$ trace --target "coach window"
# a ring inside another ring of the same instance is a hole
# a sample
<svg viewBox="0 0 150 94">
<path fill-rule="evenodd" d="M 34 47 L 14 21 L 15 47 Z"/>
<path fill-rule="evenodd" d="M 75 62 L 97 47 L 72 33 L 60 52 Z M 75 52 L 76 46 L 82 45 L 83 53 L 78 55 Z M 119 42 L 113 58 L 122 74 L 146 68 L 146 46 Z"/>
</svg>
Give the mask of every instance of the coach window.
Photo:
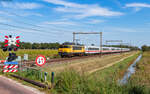
<svg viewBox="0 0 150 94">
<path fill-rule="evenodd" d="M 82 50 L 82 47 L 74 46 L 73 45 L 73 50 Z"/>
<path fill-rule="evenodd" d="M 103 50 L 110 50 L 107 48 L 103 48 Z"/>
<path fill-rule="evenodd" d="M 96 48 L 96 50 L 99 50 L 99 48 Z"/>
<path fill-rule="evenodd" d="M 92 48 L 88 48 L 88 50 L 92 50 Z"/>
</svg>

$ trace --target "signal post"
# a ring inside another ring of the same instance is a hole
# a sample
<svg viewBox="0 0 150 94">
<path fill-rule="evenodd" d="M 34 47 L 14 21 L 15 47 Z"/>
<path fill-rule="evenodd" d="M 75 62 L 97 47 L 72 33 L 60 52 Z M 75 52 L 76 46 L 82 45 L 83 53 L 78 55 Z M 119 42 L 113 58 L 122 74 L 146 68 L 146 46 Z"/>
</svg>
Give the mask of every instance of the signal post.
<svg viewBox="0 0 150 94">
<path fill-rule="evenodd" d="M 9 55 L 5 62 L 4 61 L 3 72 L 17 72 L 18 70 L 18 62 L 14 61 L 19 57 L 16 55 L 17 54 L 12 51 L 17 51 L 20 46 L 19 44 L 20 42 L 19 38 L 21 38 L 19 36 L 15 37 L 12 37 L 12 35 L 8 35 L 10 36 L 5 36 L 5 38 L 6 38 L 4 42 L 5 44 L 3 48 L 3 50 L 4 52 L 9 51 Z"/>
</svg>

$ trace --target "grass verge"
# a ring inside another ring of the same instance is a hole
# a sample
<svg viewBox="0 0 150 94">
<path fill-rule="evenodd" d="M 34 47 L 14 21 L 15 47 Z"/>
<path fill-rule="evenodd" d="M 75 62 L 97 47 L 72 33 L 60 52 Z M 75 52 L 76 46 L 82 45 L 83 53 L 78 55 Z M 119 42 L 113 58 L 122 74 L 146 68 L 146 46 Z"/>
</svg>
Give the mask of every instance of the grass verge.
<svg viewBox="0 0 150 94">
<path fill-rule="evenodd" d="M 130 79 L 129 80 L 128 84 L 127 85 L 131 92 L 134 92 L 134 94 L 150 94 L 150 51 L 146 52 L 144 52 L 142 56 L 142 58 L 138 64 L 136 66 L 136 73 L 132 75 Z"/>
<path fill-rule="evenodd" d="M 79 73 L 74 70 L 67 70 L 58 74 L 57 73 L 56 80 L 56 86 L 51 90 L 53 94 L 128 94 L 129 92 L 128 88 L 126 86 L 122 86 L 118 85 L 118 80 L 121 74 L 120 72 L 123 71 L 125 71 L 133 60 L 135 60 L 139 54 L 139 53 L 136 54 L 108 68 L 106 68 L 104 69 L 91 74 L 92 75 L 85 75 L 87 74 L 83 72 L 82 74 Z"/>
</svg>

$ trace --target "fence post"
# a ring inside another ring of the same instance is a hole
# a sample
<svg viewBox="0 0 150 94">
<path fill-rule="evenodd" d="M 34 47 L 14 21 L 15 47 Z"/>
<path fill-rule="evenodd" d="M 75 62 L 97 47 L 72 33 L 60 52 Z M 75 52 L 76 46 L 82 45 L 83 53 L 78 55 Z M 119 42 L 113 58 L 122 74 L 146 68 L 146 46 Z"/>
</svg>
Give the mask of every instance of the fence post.
<svg viewBox="0 0 150 94">
<path fill-rule="evenodd" d="M 41 69 L 40 68 L 41 78 L 41 82 L 43 82 L 43 77 L 41 76 L 43 76 L 42 73 Z"/>
<path fill-rule="evenodd" d="M 54 72 L 51 73 L 51 77 L 52 89 L 54 85 Z"/>
<path fill-rule="evenodd" d="M 47 77 L 47 72 L 44 72 L 44 80 L 46 83 Z"/>
</svg>

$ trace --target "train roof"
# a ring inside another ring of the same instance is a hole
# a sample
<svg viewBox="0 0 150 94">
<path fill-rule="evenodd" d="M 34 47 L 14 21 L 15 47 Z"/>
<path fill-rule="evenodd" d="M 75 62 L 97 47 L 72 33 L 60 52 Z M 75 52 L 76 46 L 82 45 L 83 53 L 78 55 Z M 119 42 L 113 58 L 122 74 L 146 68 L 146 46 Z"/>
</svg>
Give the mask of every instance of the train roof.
<svg viewBox="0 0 150 94">
<path fill-rule="evenodd" d="M 99 46 L 86 46 L 84 47 L 89 47 L 100 48 Z M 102 48 L 119 48 L 117 47 L 107 47 L 103 46 Z"/>
<path fill-rule="evenodd" d="M 79 43 L 76 44 L 72 42 L 65 42 L 61 44 L 64 45 L 74 45 L 83 46 L 83 44 L 79 44 Z"/>
<path fill-rule="evenodd" d="M 99 48 L 101 47 L 95 46 L 84 46 L 87 47 L 95 48 Z"/>
<path fill-rule="evenodd" d="M 128 49 L 130 48 L 125 48 L 113 47 L 107 47 L 103 46 L 102 48 L 115 49 Z M 98 46 L 84 46 L 87 48 L 101 48 Z"/>
</svg>

